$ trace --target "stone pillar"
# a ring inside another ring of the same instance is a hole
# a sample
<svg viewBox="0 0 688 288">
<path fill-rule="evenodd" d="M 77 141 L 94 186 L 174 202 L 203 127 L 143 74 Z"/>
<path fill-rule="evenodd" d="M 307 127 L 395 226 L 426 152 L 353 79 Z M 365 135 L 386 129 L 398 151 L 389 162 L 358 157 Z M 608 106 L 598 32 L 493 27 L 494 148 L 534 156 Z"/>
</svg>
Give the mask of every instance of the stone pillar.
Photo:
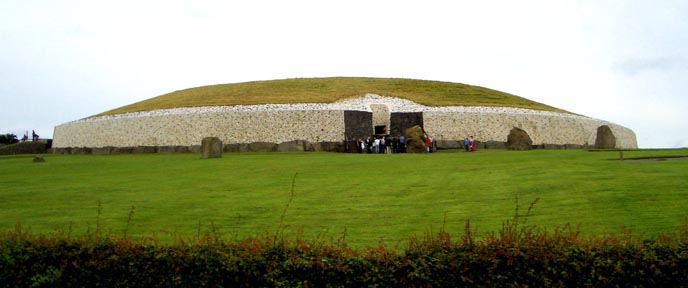
<svg viewBox="0 0 688 288">
<path fill-rule="evenodd" d="M 597 134 L 594 149 L 616 149 L 616 138 L 613 133 L 611 129 L 608 125 L 603 125 L 597 128 Z"/>
<path fill-rule="evenodd" d="M 405 130 L 406 146 L 406 151 L 409 153 L 422 153 L 426 152 L 425 139 L 423 130 L 420 126 L 416 125 Z"/>
<path fill-rule="evenodd" d="M 511 150 L 531 150 L 533 142 L 527 132 L 517 127 L 513 127 L 507 137 L 507 147 Z"/>
<path fill-rule="evenodd" d="M 390 112 L 388 106 L 385 104 L 370 104 L 370 108 L 372 111 L 372 121 L 373 127 L 378 126 L 385 126 L 385 134 L 389 133 L 390 125 Z"/>
<path fill-rule="evenodd" d="M 203 159 L 214 158 L 222 158 L 223 146 L 222 141 L 216 137 L 204 137 L 202 141 L 201 151 Z"/>
</svg>

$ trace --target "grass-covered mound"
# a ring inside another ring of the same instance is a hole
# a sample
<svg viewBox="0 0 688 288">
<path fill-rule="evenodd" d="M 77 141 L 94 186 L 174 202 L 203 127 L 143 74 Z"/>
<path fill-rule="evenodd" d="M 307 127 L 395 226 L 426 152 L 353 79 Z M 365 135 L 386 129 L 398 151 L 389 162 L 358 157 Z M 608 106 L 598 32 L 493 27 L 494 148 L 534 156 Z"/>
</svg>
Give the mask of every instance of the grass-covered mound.
<svg viewBox="0 0 688 288">
<path fill-rule="evenodd" d="M 510 94 L 477 86 L 445 82 L 403 79 L 334 77 L 336 78 L 310 78 L 263 81 L 205 86 L 177 91 L 105 112 L 97 116 L 163 109 L 186 107 L 219 106 L 273 104 L 310 103 L 329 103 L 344 99 L 372 94 L 404 98 L 428 106 L 480 106 L 525 108 L 537 110 L 567 112 L 562 110 Z"/>
</svg>

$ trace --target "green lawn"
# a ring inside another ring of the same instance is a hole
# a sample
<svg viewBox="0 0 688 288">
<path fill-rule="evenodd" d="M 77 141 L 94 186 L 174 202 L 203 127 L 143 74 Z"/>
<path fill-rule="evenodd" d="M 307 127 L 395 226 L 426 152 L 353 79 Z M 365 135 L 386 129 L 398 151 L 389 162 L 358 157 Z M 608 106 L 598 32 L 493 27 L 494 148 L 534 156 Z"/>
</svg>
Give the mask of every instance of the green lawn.
<svg viewBox="0 0 688 288">
<path fill-rule="evenodd" d="M 284 217 L 285 233 L 293 235 L 303 228 L 303 237 L 340 238 L 346 230 L 346 242 L 354 246 L 374 246 L 381 242 L 390 246 L 403 245 L 408 237 L 443 227 L 453 235 L 460 235 L 468 218 L 474 231 L 481 235 L 499 230 L 503 222 L 512 218 L 518 204 L 523 214 L 531 202 L 539 198 L 527 222 L 550 230 L 568 224 L 580 225 L 584 236 L 618 232 L 624 226 L 652 237 L 658 234 L 675 232 L 677 226 L 688 223 L 688 161 L 620 162 L 617 152 L 558 151 L 542 150 L 520 152 L 484 149 L 475 153 L 444 151 L 435 154 L 371 155 L 324 153 L 260 153 L 224 154 L 223 158 L 202 160 L 198 154 L 152 155 L 46 155 L 45 163 L 32 163 L 32 156 L 0 157 L 0 231 L 12 230 L 18 224 L 34 233 L 50 233 L 61 230 L 78 234 L 98 228 L 120 235 L 126 231 L 132 237 L 150 236 L 166 242 L 179 237 L 188 239 L 212 230 L 226 238 L 260 235 L 277 232 L 286 204 L 291 203 Z M 661 151 L 625 151 L 624 158 L 650 156 L 688 155 L 688 150 L 665 150 Z M 294 195 L 290 203 L 290 189 L 296 172 Z"/>
</svg>

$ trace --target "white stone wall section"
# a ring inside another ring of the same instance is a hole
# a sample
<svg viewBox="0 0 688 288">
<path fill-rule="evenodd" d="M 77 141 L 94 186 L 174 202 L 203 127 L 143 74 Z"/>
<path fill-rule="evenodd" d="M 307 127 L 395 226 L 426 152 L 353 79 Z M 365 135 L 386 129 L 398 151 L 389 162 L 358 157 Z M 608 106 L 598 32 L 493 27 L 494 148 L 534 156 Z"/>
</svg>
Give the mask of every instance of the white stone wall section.
<svg viewBox="0 0 688 288">
<path fill-rule="evenodd" d="M 563 144 L 594 145 L 598 126 L 609 125 L 617 140 L 617 148 L 632 149 L 637 148 L 635 135 L 630 129 L 604 121 L 581 116 L 558 113 L 506 113 L 498 111 L 488 112 L 484 111 L 479 112 L 428 111 L 423 113 L 425 130 L 434 138 L 444 140 L 457 140 L 464 139 L 469 136 L 474 136 L 477 141 L 493 141 L 506 142 L 509 132 L 515 127 L 522 129 L 528 133 L 535 145 L 550 144 L 565 145 Z"/>
<path fill-rule="evenodd" d="M 226 144 L 264 142 L 280 143 L 295 140 L 305 140 L 311 142 L 336 142 L 344 138 L 344 120 L 343 111 L 311 110 L 284 110 L 280 111 L 240 111 L 204 113 L 200 112 L 181 114 L 176 113 L 147 115 L 139 112 L 135 117 L 104 117 L 77 121 L 55 127 L 53 147 L 57 148 L 70 147 L 106 147 L 165 146 L 185 146 L 198 145 L 204 137 L 218 137 Z"/>
<path fill-rule="evenodd" d="M 601 124 L 610 126 L 617 140 L 617 148 L 631 149 L 638 147 L 635 135 L 630 129 L 605 121 L 577 115 L 515 108 L 495 107 L 428 107 L 403 99 L 369 94 L 365 96 L 327 104 L 284 104 L 183 108 L 150 111 L 88 118 L 55 126 L 53 148 L 82 147 L 188 146 L 199 145 L 204 137 L 218 137 L 226 144 L 243 144 L 257 142 L 279 143 L 300 140 L 311 142 L 342 142 L 345 137 L 344 111 L 348 110 L 374 112 L 373 122 L 389 124 L 389 115 L 381 115 L 397 112 L 423 112 L 424 129 L 436 140 L 460 140 L 472 134 L 478 141 L 496 141 L 505 142 L 510 130 L 515 127 L 525 130 L 530 136 L 534 144 L 563 144 L 594 145 L 597 129 Z"/>
</svg>

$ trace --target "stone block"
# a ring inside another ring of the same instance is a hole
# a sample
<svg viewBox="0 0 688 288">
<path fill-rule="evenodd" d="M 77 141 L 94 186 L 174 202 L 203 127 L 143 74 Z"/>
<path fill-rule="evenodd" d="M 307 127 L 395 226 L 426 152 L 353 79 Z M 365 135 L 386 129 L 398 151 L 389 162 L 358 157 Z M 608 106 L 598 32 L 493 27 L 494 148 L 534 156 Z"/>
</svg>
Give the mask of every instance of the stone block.
<svg viewBox="0 0 688 288">
<path fill-rule="evenodd" d="M 434 142 L 437 149 L 463 149 L 463 141 L 447 140 L 438 140 Z"/>
<path fill-rule="evenodd" d="M 608 125 L 603 125 L 597 128 L 597 134 L 594 146 L 595 149 L 616 149 L 616 138 L 613 133 L 611 129 Z"/>
<path fill-rule="evenodd" d="M 416 125 L 405 130 L 406 146 L 406 153 L 421 153 L 426 152 L 425 139 L 423 130 L 420 126 Z"/>
<path fill-rule="evenodd" d="M 527 132 L 517 127 L 513 127 L 507 137 L 507 145 L 508 149 L 515 150 L 529 150 L 533 149 L 533 142 Z"/>
<path fill-rule="evenodd" d="M 301 140 L 293 140 L 295 141 L 283 142 L 277 145 L 277 152 L 304 152 L 306 149 L 306 143 L 308 142 Z"/>
<path fill-rule="evenodd" d="M 418 126 L 423 127 L 423 112 L 394 112 L 390 114 L 390 136 L 393 137 L 398 138 L 404 133 L 406 129 L 417 125 Z"/>
<path fill-rule="evenodd" d="M 223 150 L 225 152 L 233 153 L 242 151 L 240 146 L 244 145 L 242 144 L 234 143 L 232 144 L 225 144 Z"/>
<path fill-rule="evenodd" d="M 276 151 L 277 145 L 276 143 L 268 142 L 254 142 L 248 144 L 248 152 L 272 152 Z"/>
<path fill-rule="evenodd" d="M 507 149 L 507 144 L 506 142 L 498 141 L 486 141 L 485 144 L 485 148 L 488 149 Z M 463 146 L 463 143 L 462 144 Z"/>
<path fill-rule="evenodd" d="M 115 147 L 97 147 L 91 149 L 91 153 L 89 154 L 98 155 L 107 155 L 111 154 L 111 153 L 114 148 Z"/>
<path fill-rule="evenodd" d="M 554 144 L 543 144 L 544 148 L 544 149 L 551 150 L 560 150 L 564 149 L 564 145 Z"/>
<path fill-rule="evenodd" d="M 129 154 L 133 153 L 134 147 L 114 147 L 111 152 L 111 154 Z"/>
<path fill-rule="evenodd" d="M 573 150 L 578 149 L 586 149 L 586 145 L 572 144 L 565 144 L 563 145 L 564 149 L 569 149 Z"/>
<path fill-rule="evenodd" d="M 214 158 L 218 158 L 222 157 L 223 147 L 222 141 L 216 137 L 206 137 L 202 139 L 201 149 L 202 157 L 203 159 Z"/>
<path fill-rule="evenodd" d="M 133 148 L 132 153 L 137 154 L 142 154 L 157 153 L 158 147 L 152 146 L 137 146 Z"/>
<path fill-rule="evenodd" d="M 353 140 L 364 139 L 369 136 L 373 134 L 372 114 L 371 112 L 363 111 L 352 111 L 348 110 L 344 112 L 345 138 L 349 140 Z"/>
<path fill-rule="evenodd" d="M 188 147 L 190 153 L 201 153 L 202 149 L 202 146 L 200 145 L 192 145 Z"/>
</svg>

